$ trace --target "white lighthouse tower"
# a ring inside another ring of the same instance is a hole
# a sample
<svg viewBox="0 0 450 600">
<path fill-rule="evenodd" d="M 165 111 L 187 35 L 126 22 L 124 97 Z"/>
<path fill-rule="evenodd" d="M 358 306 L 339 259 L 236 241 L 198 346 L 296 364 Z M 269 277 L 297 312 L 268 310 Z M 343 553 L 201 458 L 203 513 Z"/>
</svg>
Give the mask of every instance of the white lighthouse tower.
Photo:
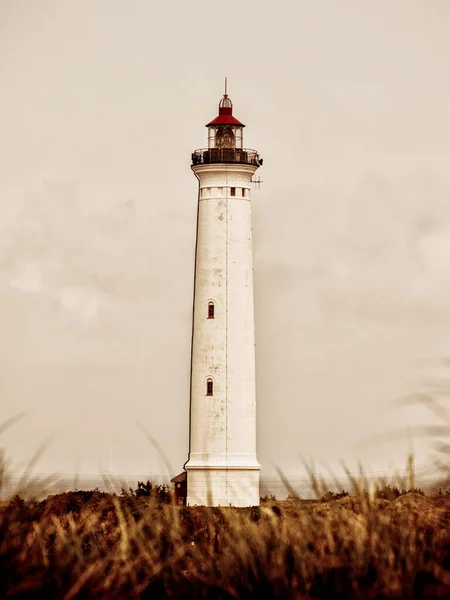
<svg viewBox="0 0 450 600">
<path fill-rule="evenodd" d="M 262 162 L 256 151 L 243 148 L 243 124 L 232 115 L 232 103 L 228 96 L 225 83 L 225 93 L 219 104 L 219 115 L 208 124 L 208 148 L 195 151 L 192 155 L 192 168 L 199 182 L 194 298 L 191 381 L 189 458 L 185 466 L 187 473 L 187 504 L 213 506 L 251 506 L 259 504 L 259 465 L 256 454 L 255 342 L 254 331 L 251 204 L 250 195 L 252 177 Z"/>
</svg>

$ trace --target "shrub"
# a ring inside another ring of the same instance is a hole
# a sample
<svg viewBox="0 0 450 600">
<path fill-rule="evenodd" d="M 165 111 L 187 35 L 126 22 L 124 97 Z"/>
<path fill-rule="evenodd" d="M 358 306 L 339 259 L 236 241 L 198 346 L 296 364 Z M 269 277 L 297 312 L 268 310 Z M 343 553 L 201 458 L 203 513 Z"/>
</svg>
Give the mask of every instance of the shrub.
<svg viewBox="0 0 450 600">
<path fill-rule="evenodd" d="M 154 500 L 159 504 L 170 504 L 172 500 L 172 494 L 168 485 L 162 484 L 156 485 L 149 481 L 145 483 L 139 481 L 136 489 L 129 488 L 129 494 L 122 487 L 122 496 L 128 496 L 134 498 L 150 498 Z"/>
<path fill-rule="evenodd" d="M 392 487 L 389 484 L 375 490 L 374 497 L 378 499 L 389 500 L 393 500 L 398 498 L 409 493 L 415 493 L 425 497 L 425 494 L 423 490 L 419 488 L 412 488 L 408 490 L 400 489 L 397 487 Z"/>
<path fill-rule="evenodd" d="M 341 493 L 337 493 L 330 491 L 326 492 L 320 499 L 321 502 L 327 502 L 340 499 L 341 498 L 346 497 L 350 494 L 346 491 L 342 490 L 342 492 Z"/>
</svg>

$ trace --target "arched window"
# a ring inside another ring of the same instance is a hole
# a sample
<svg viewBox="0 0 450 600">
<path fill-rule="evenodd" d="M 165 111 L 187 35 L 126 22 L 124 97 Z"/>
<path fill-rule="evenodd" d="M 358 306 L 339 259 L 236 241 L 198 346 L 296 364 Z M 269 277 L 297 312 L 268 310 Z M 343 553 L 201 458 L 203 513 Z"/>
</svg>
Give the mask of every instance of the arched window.
<svg viewBox="0 0 450 600">
<path fill-rule="evenodd" d="M 214 387 L 213 382 L 214 381 L 210 378 L 208 378 L 206 384 L 207 384 L 206 387 L 207 388 L 206 393 L 207 396 L 213 396 Z"/>
<path fill-rule="evenodd" d="M 215 307 L 214 302 L 210 301 L 208 304 L 208 319 L 214 319 L 215 317 Z"/>
</svg>

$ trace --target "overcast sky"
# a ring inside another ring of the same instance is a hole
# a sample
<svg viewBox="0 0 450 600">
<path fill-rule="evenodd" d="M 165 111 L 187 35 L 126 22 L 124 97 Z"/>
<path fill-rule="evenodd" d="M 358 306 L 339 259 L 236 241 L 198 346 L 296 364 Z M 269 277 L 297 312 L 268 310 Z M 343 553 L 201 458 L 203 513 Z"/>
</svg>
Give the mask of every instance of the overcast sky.
<svg viewBox="0 0 450 600">
<path fill-rule="evenodd" d="M 261 189 L 253 191 L 258 430 L 258 454 L 266 477 L 275 464 L 287 472 L 302 471 L 300 456 L 309 457 L 335 470 L 341 457 L 354 467 L 359 460 L 375 472 L 404 464 L 411 443 L 421 465 L 429 456 L 425 440 L 368 443 L 370 436 L 435 420 L 424 408 L 388 409 L 389 400 L 420 388 L 424 357 L 450 356 L 450 35 L 450 4 L 444 0 L 238 1 L 0 0 L 0 421 L 25 409 L 25 418 L 2 434 L 1 444 L 19 465 L 50 435 L 56 436 L 38 466 L 37 471 L 94 472 L 111 468 L 118 473 L 162 472 L 163 462 L 136 423 L 146 428 L 166 452 L 176 474 L 187 459 L 190 349 L 197 182 L 190 169 L 190 152 L 206 145 L 206 123 L 216 116 L 226 75 L 235 115 L 246 124 L 244 145 L 259 150 L 264 159 Z"/>
</svg>

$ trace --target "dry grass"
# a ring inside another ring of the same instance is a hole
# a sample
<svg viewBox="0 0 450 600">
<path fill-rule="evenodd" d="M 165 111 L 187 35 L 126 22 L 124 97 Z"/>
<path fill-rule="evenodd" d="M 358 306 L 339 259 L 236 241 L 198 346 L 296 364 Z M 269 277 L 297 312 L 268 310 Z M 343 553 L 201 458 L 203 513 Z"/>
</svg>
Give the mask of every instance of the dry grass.
<svg viewBox="0 0 450 600">
<path fill-rule="evenodd" d="M 268 499 L 257 509 L 214 509 L 181 507 L 152 498 L 94 492 L 73 492 L 49 496 L 41 502 L 26 502 L 17 498 L 0 508 L 0 598 L 33 599 L 109 599 L 159 598 L 250 599 L 258 598 L 327 599 L 450 599 L 450 495 L 425 497 L 415 489 L 414 470 L 411 456 L 407 481 L 399 481 L 400 488 L 416 491 L 397 496 L 387 487 L 382 499 L 371 491 L 363 476 L 357 481 L 348 473 L 351 492 L 348 496 L 311 503 L 297 499 L 287 480 L 284 485 L 293 493 L 285 502 Z M 437 448 L 444 486 L 448 487 L 450 477 L 448 467 L 449 445 L 441 443 Z M 326 491 L 310 470 L 311 483 L 319 498 Z M 445 424 L 439 431 L 439 435 L 448 437 L 450 419 L 439 410 Z M 7 477 L 7 470 L 0 460 L 0 486 Z M 440 407 L 433 401 L 428 402 L 435 410 Z"/>
<path fill-rule="evenodd" d="M 254 509 L 214 509 L 178 507 L 173 504 L 160 504 L 151 498 L 124 497 L 100 492 L 74 492 L 51 496 L 41 502 L 24 502 L 16 498 L 0 511 L 0 598 L 86 598 L 298 598 L 450 598 L 450 496 L 430 498 L 411 492 L 394 500 L 374 500 L 361 488 L 350 496 L 327 502 L 309 503 L 293 498 L 284 502 L 269 501 Z"/>
</svg>

